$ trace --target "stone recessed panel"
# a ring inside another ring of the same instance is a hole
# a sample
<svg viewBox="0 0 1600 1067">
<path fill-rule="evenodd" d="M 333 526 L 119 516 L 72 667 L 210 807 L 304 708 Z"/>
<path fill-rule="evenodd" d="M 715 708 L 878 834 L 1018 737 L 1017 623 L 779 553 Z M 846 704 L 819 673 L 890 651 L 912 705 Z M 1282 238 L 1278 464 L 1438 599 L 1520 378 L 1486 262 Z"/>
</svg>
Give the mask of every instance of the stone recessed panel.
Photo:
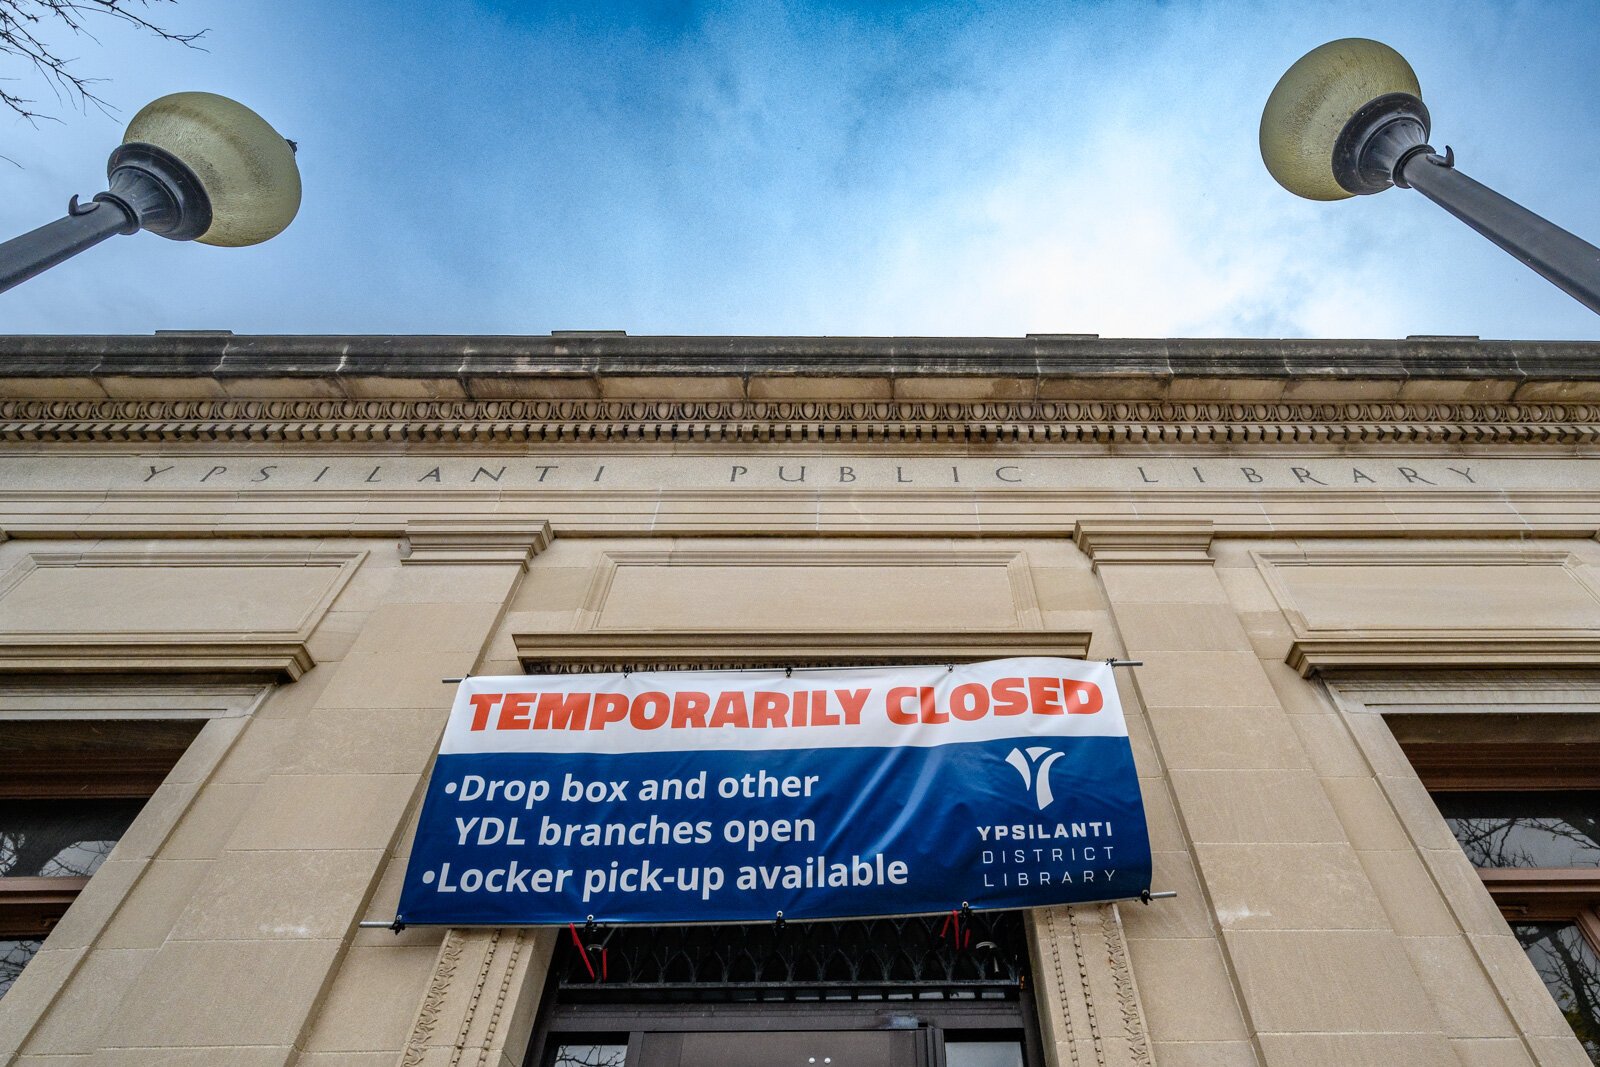
<svg viewBox="0 0 1600 1067">
<path fill-rule="evenodd" d="M 1304 637 L 1392 633 L 1459 634 L 1480 631 L 1579 631 L 1600 628 L 1600 596 L 1575 556 L 1559 551 L 1442 549 L 1426 552 L 1399 548 L 1392 552 L 1257 552 L 1256 557 L 1261 573 L 1298 634 Z"/>
<path fill-rule="evenodd" d="M 773 628 L 862 630 L 880 627 L 927 630 L 1037 629 L 1039 614 L 1026 556 L 1019 552 L 953 548 L 937 551 L 911 546 L 809 553 L 775 545 L 771 550 L 637 551 L 607 553 L 596 573 L 584 609 L 596 628 L 679 629 L 689 624 L 713 629 Z"/>
<path fill-rule="evenodd" d="M 38 637 L 99 635 L 108 640 L 179 640 L 192 636 L 232 636 L 285 641 L 304 640 L 353 572 L 364 552 L 158 550 L 144 551 L 34 552 L 0 579 L 0 635 Z"/>
</svg>

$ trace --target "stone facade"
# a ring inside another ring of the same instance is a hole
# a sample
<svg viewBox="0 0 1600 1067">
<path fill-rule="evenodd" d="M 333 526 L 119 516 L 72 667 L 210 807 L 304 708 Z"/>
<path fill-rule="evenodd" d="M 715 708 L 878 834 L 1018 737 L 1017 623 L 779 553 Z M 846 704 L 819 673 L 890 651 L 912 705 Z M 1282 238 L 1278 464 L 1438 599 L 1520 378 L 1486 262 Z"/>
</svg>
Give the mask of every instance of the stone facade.
<svg viewBox="0 0 1600 1067">
<path fill-rule="evenodd" d="M 535 1023 L 555 936 L 530 930 L 362 929 L 356 923 L 393 915 L 419 800 L 456 677 L 624 664 L 819 663 L 872 650 L 897 658 L 1035 651 L 1143 661 L 1118 671 L 1155 848 L 1155 884 L 1176 900 L 1041 911 L 1029 916 L 1034 996 L 1049 1063 L 1180 1067 L 1588 1064 L 1588 1060 L 1427 794 L 1391 724 L 1433 715 L 1446 735 L 1512 712 L 1535 740 L 1558 718 L 1584 744 L 1600 706 L 1600 346 L 1447 338 L 1354 342 L 709 338 L 241 338 L 0 338 L 0 713 L 5 720 L 170 717 L 203 720 L 194 742 L 0 1004 L 0 1064 L 520 1065 Z"/>
</svg>

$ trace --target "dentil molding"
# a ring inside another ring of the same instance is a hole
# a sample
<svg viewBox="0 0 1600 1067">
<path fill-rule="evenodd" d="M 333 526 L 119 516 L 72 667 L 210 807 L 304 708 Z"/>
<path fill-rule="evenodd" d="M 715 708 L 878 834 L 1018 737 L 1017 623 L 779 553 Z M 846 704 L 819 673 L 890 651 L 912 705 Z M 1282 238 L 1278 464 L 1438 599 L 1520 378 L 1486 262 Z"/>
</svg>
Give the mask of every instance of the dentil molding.
<svg viewBox="0 0 1600 1067">
<path fill-rule="evenodd" d="M 1579 444 L 1600 441 L 1600 403 L 1483 401 L 1017 400 L 508 399 L 0 399 L 0 440 L 54 442 L 304 442 L 359 443 L 655 442 L 1026 443 Z"/>
</svg>

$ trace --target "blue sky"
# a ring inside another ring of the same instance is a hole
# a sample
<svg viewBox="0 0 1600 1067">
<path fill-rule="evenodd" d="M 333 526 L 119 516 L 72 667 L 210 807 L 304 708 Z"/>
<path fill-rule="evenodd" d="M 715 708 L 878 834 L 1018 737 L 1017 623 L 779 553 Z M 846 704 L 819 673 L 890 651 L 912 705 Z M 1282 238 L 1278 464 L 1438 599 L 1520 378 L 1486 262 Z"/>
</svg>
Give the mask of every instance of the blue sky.
<svg viewBox="0 0 1600 1067">
<path fill-rule="evenodd" d="M 832 334 L 1392 337 L 1424 332 L 1524 338 L 1597 338 L 1600 320 L 1417 195 L 1403 190 L 1332 204 L 1304 202 L 1276 187 L 1260 163 L 1256 140 L 1260 109 L 1281 71 L 1312 46 L 1346 35 L 1382 38 L 1411 59 L 1434 117 L 1434 144 L 1454 146 L 1462 170 L 1600 244 L 1600 2 L 1291 4 L 1207 3 L 594 4 L 313 0 L 185 0 L 158 13 L 172 27 L 210 30 L 198 52 L 106 25 L 98 39 L 62 42 L 121 112 L 113 118 L 52 106 L 62 123 L 1 122 L 0 202 L 0 234 L 15 234 L 59 216 L 68 195 L 101 189 L 105 155 L 140 105 L 163 93 L 196 88 L 238 97 L 299 143 L 305 198 L 299 218 L 280 238 L 250 250 L 175 244 L 147 234 L 115 239 L 0 297 L 0 332 L 146 332 L 161 328 L 227 328 L 239 333 L 543 333 L 553 329 L 625 329 L 634 334 Z"/>
</svg>

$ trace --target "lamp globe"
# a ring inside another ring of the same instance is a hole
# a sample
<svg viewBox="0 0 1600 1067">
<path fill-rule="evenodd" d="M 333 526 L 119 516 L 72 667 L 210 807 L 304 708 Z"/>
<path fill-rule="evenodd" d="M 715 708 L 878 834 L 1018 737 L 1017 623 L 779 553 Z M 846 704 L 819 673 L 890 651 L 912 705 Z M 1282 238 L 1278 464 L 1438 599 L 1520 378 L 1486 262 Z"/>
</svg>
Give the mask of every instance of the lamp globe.
<svg viewBox="0 0 1600 1067">
<path fill-rule="evenodd" d="M 217 246 L 245 246 L 264 242 L 284 230 L 295 217 L 301 201 L 301 185 L 293 147 L 254 111 L 226 97 L 206 92 L 181 92 L 159 98 L 142 108 L 129 123 L 120 153 L 137 155 L 137 145 L 155 146 L 183 164 L 199 183 L 210 208 L 209 225 L 192 239 Z"/>
<path fill-rule="evenodd" d="M 1395 49 L 1375 40 L 1348 38 L 1325 43 L 1300 58 L 1284 73 L 1267 100 L 1260 124 L 1260 150 L 1267 169 L 1281 186 L 1302 197 L 1326 202 L 1389 188 L 1388 174 L 1377 184 L 1354 172 L 1359 166 L 1356 128 L 1367 126 L 1370 119 L 1393 116 L 1397 108 L 1420 122 L 1424 140 L 1429 126 L 1427 111 L 1421 104 L 1419 83 L 1409 63 Z"/>
</svg>

